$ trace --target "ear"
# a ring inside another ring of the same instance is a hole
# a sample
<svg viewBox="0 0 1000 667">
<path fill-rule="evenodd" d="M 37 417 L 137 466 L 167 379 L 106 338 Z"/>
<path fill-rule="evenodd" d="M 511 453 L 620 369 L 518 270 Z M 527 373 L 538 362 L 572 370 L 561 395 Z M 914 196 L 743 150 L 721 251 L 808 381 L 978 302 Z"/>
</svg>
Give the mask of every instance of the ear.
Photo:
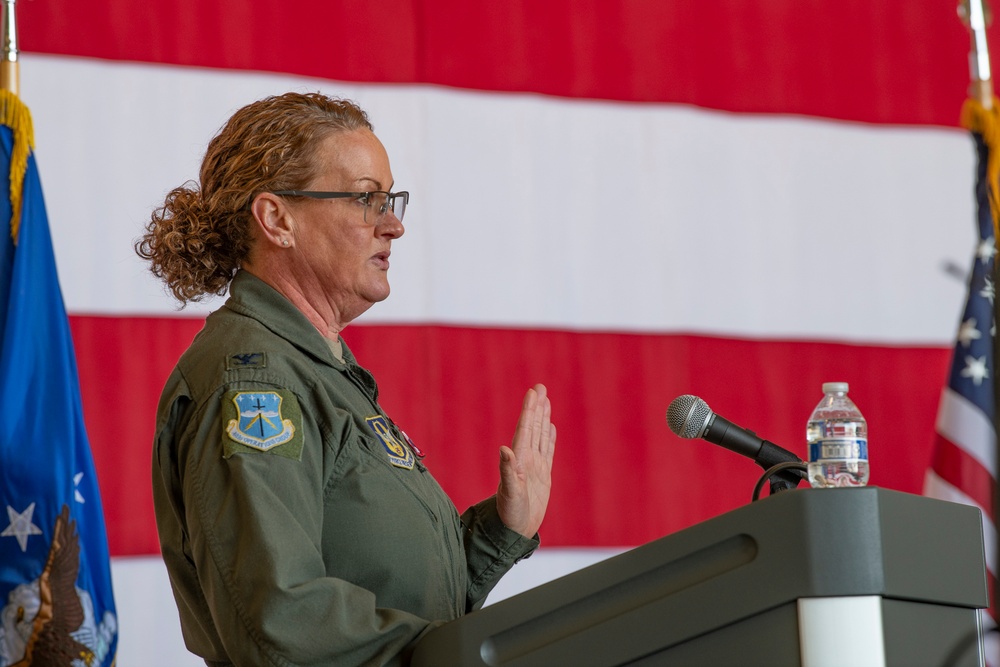
<svg viewBox="0 0 1000 667">
<path fill-rule="evenodd" d="M 251 212 L 257 224 L 258 230 L 262 241 L 280 248 L 291 248 L 294 244 L 294 232 L 295 222 L 289 210 L 286 202 L 279 196 L 268 192 L 257 194 L 251 205 Z"/>
</svg>

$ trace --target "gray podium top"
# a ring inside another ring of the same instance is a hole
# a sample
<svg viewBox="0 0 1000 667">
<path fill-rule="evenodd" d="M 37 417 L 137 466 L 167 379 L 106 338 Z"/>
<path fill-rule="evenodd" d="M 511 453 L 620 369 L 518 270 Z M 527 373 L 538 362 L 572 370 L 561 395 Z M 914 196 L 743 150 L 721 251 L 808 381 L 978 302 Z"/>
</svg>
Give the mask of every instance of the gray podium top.
<svg viewBox="0 0 1000 667">
<path fill-rule="evenodd" d="M 620 665 L 806 597 L 875 595 L 898 600 L 974 609 L 988 606 L 981 514 L 976 508 L 873 487 L 846 489 L 798 489 L 777 494 L 657 540 L 482 609 L 431 631 L 416 647 L 411 665 L 497 665 L 562 664 L 568 654 L 577 664 Z"/>
</svg>

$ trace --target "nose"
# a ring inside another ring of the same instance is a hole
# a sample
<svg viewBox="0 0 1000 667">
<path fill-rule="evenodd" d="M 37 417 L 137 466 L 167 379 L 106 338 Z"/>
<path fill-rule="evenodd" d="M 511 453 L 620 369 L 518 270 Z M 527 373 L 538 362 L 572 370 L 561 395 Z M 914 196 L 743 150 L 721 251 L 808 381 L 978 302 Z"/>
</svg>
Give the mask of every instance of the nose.
<svg viewBox="0 0 1000 667">
<path fill-rule="evenodd" d="M 401 237 L 404 233 L 405 229 L 402 223 L 390 209 L 383 215 L 377 224 L 378 232 L 379 236 L 384 236 L 393 239 Z"/>
</svg>

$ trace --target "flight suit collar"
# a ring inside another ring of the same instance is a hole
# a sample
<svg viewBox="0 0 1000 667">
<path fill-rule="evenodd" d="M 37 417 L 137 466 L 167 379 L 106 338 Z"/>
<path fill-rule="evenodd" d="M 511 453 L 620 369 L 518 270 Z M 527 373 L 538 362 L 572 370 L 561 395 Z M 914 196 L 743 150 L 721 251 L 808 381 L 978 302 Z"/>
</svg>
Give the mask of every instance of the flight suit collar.
<svg viewBox="0 0 1000 667">
<path fill-rule="evenodd" d="M 337 359 L 323 337 L 307 318 L 285 297 L 272 287 L 259 278 L 244 270 L 239 270 L 230 285 L 230 296 L 225 303 L 225 307 L 238 313 L 255 319 L 273 332 L 291 343 L 319 361 L 345 372 L 349 364 L 356 364 L 355 358 L 345 343 L 343 347 L 344 363 Z"/>
</svg>

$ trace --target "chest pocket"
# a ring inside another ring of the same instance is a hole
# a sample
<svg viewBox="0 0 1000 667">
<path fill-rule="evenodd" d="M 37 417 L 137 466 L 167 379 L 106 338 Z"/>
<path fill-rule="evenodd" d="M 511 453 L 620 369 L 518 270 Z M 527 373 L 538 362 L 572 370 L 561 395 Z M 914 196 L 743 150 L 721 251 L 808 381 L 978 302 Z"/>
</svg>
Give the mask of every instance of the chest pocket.
<svg viewBox="0 0 1000 667">
<path fill-rule="evenodd" d="M 327 489 L 324 540 L 324 551 L 329 550 L 328 574 L 355 582 L 376 593 L 379 603 L 439 618 L 451 618 L 463 609 L 466 585 L 464 554 L 461 544 L 461 527 L 454 506 L 424 467 L 405 469 L 393 465 L 382 442 L 372 433 L 355 429 L 350 444 L 340 458 L 335 478 Z"/>
<path fill-rule="evenodd" d="M 405 443 L 397 428 L 383 414 L 365 418 L 368 429 L 360 439 L 362 452 L 374 459 L 373 463 L 380 468 L 389 468 L 385 472 L 421 505 L 434 525 L 448 533 L 451 524 L 458 525 L 456 512 L 450 500 L 424 466 L 417 460 L 413 452 Z"/>
</svg>

